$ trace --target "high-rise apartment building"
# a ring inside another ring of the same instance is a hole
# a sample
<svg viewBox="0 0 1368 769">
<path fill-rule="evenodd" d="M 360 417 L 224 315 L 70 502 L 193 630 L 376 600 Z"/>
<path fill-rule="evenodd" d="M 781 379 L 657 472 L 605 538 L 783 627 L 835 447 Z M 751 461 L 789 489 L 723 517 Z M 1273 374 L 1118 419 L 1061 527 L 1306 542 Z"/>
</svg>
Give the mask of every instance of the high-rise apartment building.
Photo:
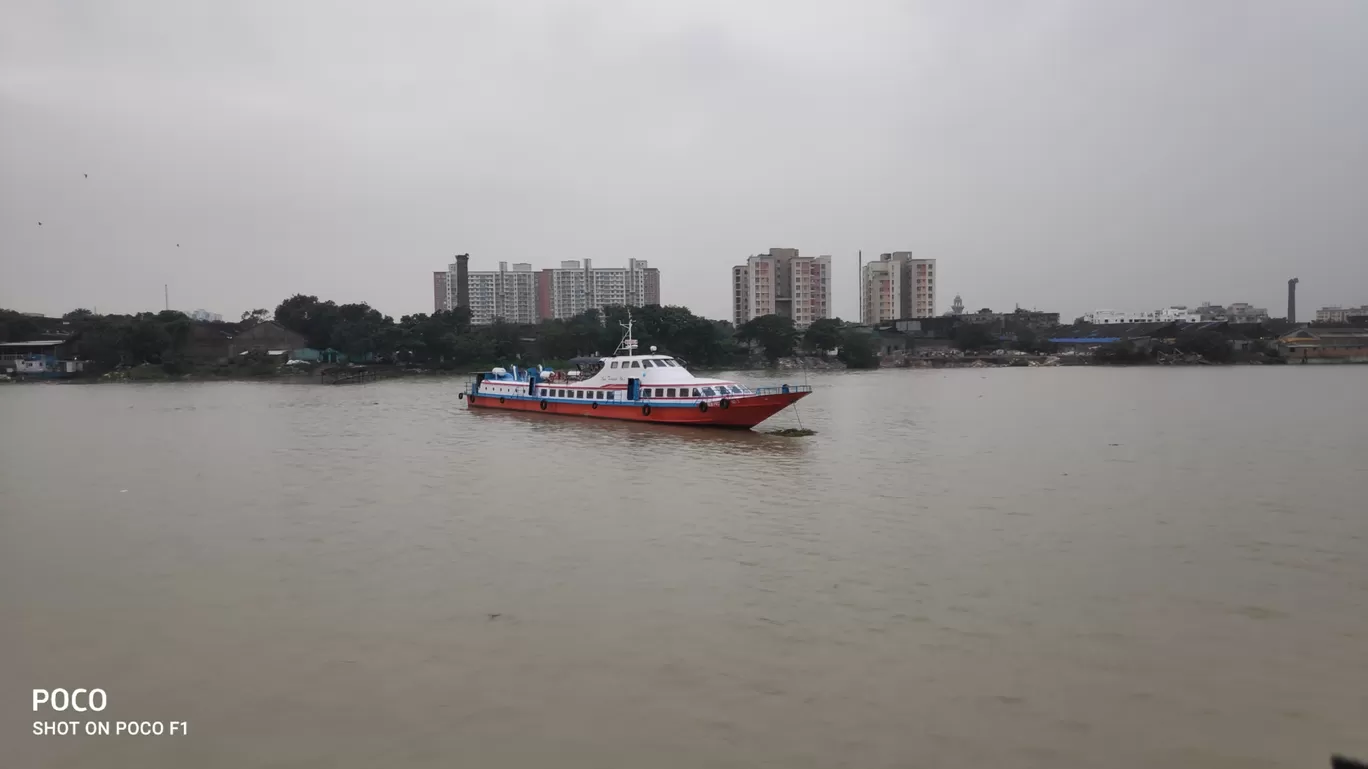
<svg viewBox="0 0 1368 769">
<path fill-rule="evenodd" d="M 471 320 L 472 324 L 489 324 L 498 319 L 517 324 L 532 324 L 538 321 L 537 274 L 529 263 L 514 263 L 510 269 L 508 263 L 500 261 L 498 271 L 472 271 L 468 273 Z"/>
<path fill-rule="evenodd" d="M 903 319 L 932 317 L 935 313 L 936 301 L 935 297 L 936 259 L 915 259 L 910 252 L 882 253 L 878 261 L 872 261 L 864 265 L 861 272 L 861 324 L 873 324 Z"/>
<path fill-rule="evenodd" d="M 660 288 L 659 269 L 650 267 L 645 260 L 629 259 L 626 268 L 594 268 L 590 259 L 585 259 L 582 266 L 578 260 L 562 261 L 560 268 L 542 269 L 539 281 L 539 313 L 542 318 L 568 319 L 591 309 L 601 312 L 608 306 L 642 306 L 660 303 Z"/>
<path fill-rule="evenodd" d="M 452 273 L 448 271 L 434 271 L 433 275 L 434 293 L 434 313 L 450 309 L 452 287 L 450 283 Z"/>
<path fill-rule="evenodd" d="M 594 268 L 590 260 L 562 262 L 559 269 L 534 270 L 531 264 L 500 262 L 498 271 L 469 271 L 467 255 L 460 255 L 447 271 L 434 273 L 434 302 L 436 311 L 464 305 L 470 308 L 473 324 L 488 324 L 499 318 L 512 323 L 529 324 L 548 318 L 568 318 L 592 308 L 601 311 L 609 305 L 643 305 L 660 303 L 660 284 L 659 269 L 650 267 L 645 260 L 629 259 L 627 268 Z"/>
<path fill-rule="evenodd" d="M 802 329 L 816 320 L 831 317 L 831 257 L 827 255 L 812 257 L 799 256 L 797 249 L 771 248 L 767 254 L 750 256 L 746 263 L 732 267 L 733 308 L 733 323 L 738 326 L 754 318 L 769 314 L 792 318 L 794 325 Z"/>
</svg>

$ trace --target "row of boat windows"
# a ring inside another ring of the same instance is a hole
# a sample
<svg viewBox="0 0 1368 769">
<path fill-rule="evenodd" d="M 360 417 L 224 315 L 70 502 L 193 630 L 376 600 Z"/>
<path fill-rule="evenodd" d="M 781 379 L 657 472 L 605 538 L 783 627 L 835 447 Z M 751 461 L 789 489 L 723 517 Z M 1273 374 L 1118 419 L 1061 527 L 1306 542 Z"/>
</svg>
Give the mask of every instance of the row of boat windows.
<svg viewBox="0 0 1368 769">
<path fill-rule="evenodd" d="M 679 363 L 672 359 L 648 359 L 644 360 L 634 360 L 629 362 L 625 361 L 621 362 L 621 368 L 680 367 Z M 619 368 L 619 361 L 613 361 L 610 366 L 612 368 Z"/>
<path fill-rule="evenodd" d="M 580 391 L 559 389 L 547 391 L 551 397 L 574 398 L 592 400 L 615 400 L 613 391 Z"/>
<path fill-rule="evenodd" d="M 700 388 L 663 388 L 642 388 L 641 397 L 659 397 L 663 398 L 686 397 L 714 397 L 732 394 L 741 395 L 746 393 L 745 389 L 736 385 L 717 385 Z M 553 389 L 548 391 L 551 397 L 592 400 L 615 400 L 614 391 L 594 391 Z"/>
<path fill-rule="evenodd" d="M 717 385 L 708 387 L 696 388 L 642 388 L 643 397 L 712 397 L 733 394 L 739 395 L 745 393 L 744 388 L 734 385 Z"/>
</svg>

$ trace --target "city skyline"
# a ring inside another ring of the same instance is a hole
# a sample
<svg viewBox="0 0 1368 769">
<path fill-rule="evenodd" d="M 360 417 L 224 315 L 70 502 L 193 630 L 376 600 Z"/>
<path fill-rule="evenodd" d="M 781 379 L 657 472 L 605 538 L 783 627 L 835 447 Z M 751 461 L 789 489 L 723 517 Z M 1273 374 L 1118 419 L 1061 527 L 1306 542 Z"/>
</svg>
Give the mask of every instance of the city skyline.
<svg viewBox="0 0 1368 769">
<path fill-rule="evenodd" d="M 534 323 L 544 319 L 568 319 L 591 309 L 599 310 L 612 305 L 661 304 L 661 282 L 659 269 L 651 267 L 647 260 L 629 259 L 625 267 L 595 267 L 592 260 L 562 260 L 558 267 L 535 268 L 532 263 L 499 261 L 497 270 L 471 269 L 470 254 L 459 254 L 445 272 L 433 272 L 433 310 L 450 310 L 462 305 L 470 308 L 472 324 L 487 324 L 498 318 L 515 323 Z"/>
<path fill-rule="evenodd" d="M 395 2 L 379 18 L 333 3 L 187 5 L 166 0 L 78 5 L 14 0 L 0 31 L 0 251 L 0 306 L 52 314 L 82 306 L 118 313 L 159 307 L 164 283 L 177 303 L 233 315 L 299 292 L 372 305 L 394 316 L 431 309 L 427 286 L 411 276 L 440 268 L 454 248 L 525 263 L 533 253 L 616 265 L 641 257 L 670 275 L 665 300 L 716 318 L 732 317 L 724 275 L 747 254 L 780 242 L 831 256 L 832 315 L 858 319 L 857 258 L 901 248 L 938 260 L 940 293 L 972 296 L 975 307 L 1039 306 L 1073 316 L 1100 307 L 1151 308 L 1189 297 L 1237 297 L 1262 307 L 1282 308 L 1287 279 L 1299 276 L 1302 307 L 1359 304 L 1368 281 L 1368 219 L 1357 212 L 1368 195 L 1368 48 L 1361 45 L 1368 4 L 1315 2 L 1295 5 L 1069 1 L 995 10 L 946 1 L 907 6 L 874 0 L 862 14 L 832 6 L 556 3 L 534 0 L 513 7 Z"/>
</svg>

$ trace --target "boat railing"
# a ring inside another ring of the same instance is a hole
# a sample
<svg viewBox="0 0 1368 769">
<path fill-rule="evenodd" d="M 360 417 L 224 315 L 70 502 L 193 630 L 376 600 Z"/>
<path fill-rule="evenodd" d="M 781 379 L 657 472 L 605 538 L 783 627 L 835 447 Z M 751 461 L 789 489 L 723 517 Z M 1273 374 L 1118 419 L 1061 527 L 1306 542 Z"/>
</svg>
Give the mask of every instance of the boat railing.
<svg viewBox="0 0 1368 769">
<path fill-rule="evenodd" d="M 808 393 L 812 392 L 812 387 L 808 385 L 784 385 L 780 386 L 774 386 L 753 388 L 754 395 L 771 395 L 793 393 Z"/>
</svg>

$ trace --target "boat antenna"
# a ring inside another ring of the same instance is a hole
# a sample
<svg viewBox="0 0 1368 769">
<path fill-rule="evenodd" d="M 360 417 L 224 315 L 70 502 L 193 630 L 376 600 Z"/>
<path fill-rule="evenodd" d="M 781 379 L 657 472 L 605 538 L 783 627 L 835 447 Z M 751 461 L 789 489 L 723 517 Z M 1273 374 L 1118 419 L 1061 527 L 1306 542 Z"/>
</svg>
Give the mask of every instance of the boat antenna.
<svg viewBox="0 0 1368 769">
<path fill-rule="evenodd" d="M 631 316 L 630 307 L 627 307 L 627 322 L 618 324 L 625 329 L 625 333 L 614 355 L 625 350 L 630 355 L 636 346 L 636 340 L 632 337 L 633 321 Z"/>
</svg>

